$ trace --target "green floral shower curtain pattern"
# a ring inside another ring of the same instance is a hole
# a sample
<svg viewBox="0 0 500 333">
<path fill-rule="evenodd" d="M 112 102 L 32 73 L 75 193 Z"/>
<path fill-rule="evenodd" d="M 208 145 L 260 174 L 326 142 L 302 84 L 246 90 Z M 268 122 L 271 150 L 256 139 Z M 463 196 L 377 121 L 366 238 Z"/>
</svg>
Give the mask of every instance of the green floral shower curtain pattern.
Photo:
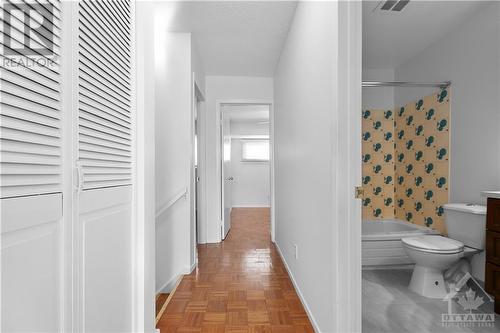
<svg viewBox="0 0 500 333">
<path fill-rule="evenodd" d="M 362 155 L 363 161 L 363 177 L 362 181 L 365 188 L 365 196 L 363 200 L 363 219 L 393 219 L 395 216 L 395 208 L 394 204 L 395 198 L 394 184 L 395 170 L 395 157 L 394 150 L 395 146 L 394 135 L 394 110 L 365 110 L 362 115 L 363 119 Z"/>
<path fill-rule="evenodd" d="M 386 118 L 390 111 L 372 110 L 363 110 L 363 182 L 368 193 L 363 200 L 363 219 L 395 218 L 430 227 L 445 233 L 443 205 L 449 201 L 449 158 L 450 136 L 450 89 L 444 89 L 392 111 L 392 130 L 389 124 L 390 117 Z M 392 147 L 389 146 L 390 140 L 386 140 L 392 131 Z M 387 182 L 388 177 L 392 177 L 392 183 Z M 392 155 L 391 160 L 386 157 Z M 392 206 L 386 204 L 391 202 Z"/>
<path fill-rule="evenodd" d="M 434 94 L 399 108 L 395 118 L 396 137 L 395 142 L 395 148 L 397 152 L 395 173 L 396 177 L 395 195 L 396 203 L 395 208 L 396 218 L 433 228 L 441 232 L 445 233 L 443 205 L 449 201 L 449 185 L 450 93 L 449 89 L 444 89 Z"/>
</svg>

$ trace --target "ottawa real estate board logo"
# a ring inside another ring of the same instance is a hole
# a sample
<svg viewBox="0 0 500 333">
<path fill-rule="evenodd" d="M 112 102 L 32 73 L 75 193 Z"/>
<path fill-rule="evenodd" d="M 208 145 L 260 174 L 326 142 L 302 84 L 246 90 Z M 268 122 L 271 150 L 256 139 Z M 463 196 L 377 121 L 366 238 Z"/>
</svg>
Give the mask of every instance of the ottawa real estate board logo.
<svg viewBox="0 0 500 333">
<path fill-rule="evenodd" d="M 33 67 L 53 67 L 56 62 L 54 35 L 54 6 L 50 3 L 42 1 L 36 2 L 32 1 L 14 2 L 8 2 L 2 1 L 2 48 L 2 67 L 10 69 L 23 69 Z"/>
<path fill-rule="evenodd" d="M 494 303 L 492 298 L 472 276 L 468 272 L 456 283 L 450 285 L 450 292 L 444 297 L 443 301 L 447 302 L 448 306 L 448 313 L 441 314 L 441 325 L 447 327 L 474 327 L 478 328 L 495 327 L 495 316 L 493 307 Z"/>
</svg>

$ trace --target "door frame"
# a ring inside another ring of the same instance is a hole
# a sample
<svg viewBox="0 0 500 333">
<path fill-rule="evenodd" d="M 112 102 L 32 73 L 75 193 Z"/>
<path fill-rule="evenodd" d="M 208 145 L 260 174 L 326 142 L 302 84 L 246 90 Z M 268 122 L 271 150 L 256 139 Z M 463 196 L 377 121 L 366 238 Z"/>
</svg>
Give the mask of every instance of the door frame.
<svg viewBox="0 0 500 333">
<path fill-rule="evenodd" d="M 226 175 L 224 166 L 225 162 L 224 160 L 225 150 L 225 131 L 224 122 L 225 124 L 224 113 L 221 108 L 220 119 L 220 123 L 219 132 L 220 138 L 219 147 L 221 154 L 219 161 L 220 168 L 221 172 L 220 181 L 221 190 L 220 195 L 221 202 L 220 209 L 221 222 L 220 229 L 220 234 L 221 240 L 224 240 L 229 232 L 230 226 L 226 233 L 225 224 L 226 224 L 225 217 L 226 217 L 225 212 L 226 207 L 225 206 L 226 199 L 225 186 L 226 178 L 227 176 L 232 177 L 231 175 Z M 232 205 L 229 214 L 231 216 Z M 222 107 L 226 104 L 222 104 L 221 107 Z M 231 143 L 231 138 L 229 138 L 229 139 Z M 231 156 L 231 151 L 229 153 Z M 230 203 L 232 204 L 232 199 Z M 230 127 L 229 130 L 230 133 Z"/>
<path fill-rule="evenodd" d="M 222 106 L 227 105 L 269 105 L 269 132 L 270 154 L 270 225 L 271 242 L 275 242 L 275 232 L 276 228 L 275 217 L 275 172 L 274 149 L 275 149 L 274 140 L 275 127 L 274 122 L 274 103 L 272 99 L 221 99 L 216 101 L 216 132 L 218 136 L 216 153 L 217 167 L 217 179 L 221 180 L 217 182 L 219 197 L 223 200 L 222 172 L 221 163 L 219 163 L 222 159 L 221 143 L 223 139 L 220 134 L 222 115 Z M 218 225 L 219 233 L 219 243 L 223 240 L 222 230 L 223 218 L 223 214 L 221 214 L 221 210 L 219 210 L 219 221 Z M 224 203 L 221 201 L 220 206 Z"/>
<path fill-rule="evenodd" d="M 135 14 L 132 25 L 134 32 L 134 57 L 132 62 L 135 69 L 133 84 L 135 93 L 134 105 L 136 109 L 134 117 L 134 127 L 133 133 L 135 142 L 133 155 L 134 189 L 133 215 L 134 223 L 133 253 L 134 263 L 133 286 L 134 290 L 133 307 L 133 329 L 137 332 L 155 332 L 155 320 L 156 272 L 155 223 L 156 209 L 155 186 L 155 90 L 154 61 L 151 61 L 151 56 L 154 52 L 154 35 L 150 33 L 154 30 L 154 20 L 151 20 L 151 15 L 155 10 L 153 2 L 142 2 L 137 4 L 133 3 Z"/>
<path fill-rule="evenodd" d="M 199 241 L 199 227 L 200 221 L 206 221 L 206 213 L 205 209 L 206 205 L 205 187 L 205 148 L 200 145 L 200 139 L 204 138 L 204 134 L 200 133 L 203 126 L 201 121 L 202 105 L 205 101 L 205 97 L 196 79 L 195 72 L 192 72 L 192 94 L 191 117 L 191 144 L 190 179 L 189 191 L 190 193 L 190 223 L 191 227 L 190 234 L 190 269 L 192 271 L 196 267 L 198 260 L 197 246 Z M 203 158 L 200 158 L 200 151 L 203 155 Z M 196 158 L 199 165 L 196 165 Z M 199 177 L 199 182 L 196 181 Z"/>
<path fill-rule="evenodd" d="M 362 332 L 362 271 L 361 248 L 361 212 L 362 208 L 361 200 L 356 198 L 355 187 L 361 186 L 362 182 L 361 133 L 362 87 L 362 6 L 361 1 L 340 1 L 338 5 L 338 24 L 339 30 L 337 68 L 338 72 L 337 87 L 333 93 L 337 100 L 336 122 L 338 127 L 337 135 L 334 139 L 336 143 L 337 167 L 334 171 L 334 176 L 339 180 L 333 185 L 334 194 L 333 203 L 336 210 L 335 218 L 339 223 L 338 227 L 333 229 L 332 239 L 336 241 L 337 254 L 334 265 L 337 270 L 338 278 L 335 295 L 332 295 L 336 301 L 337 305 L 334 317 L 338 319 L 336 323 L 335 332 Z"/>
</svg>

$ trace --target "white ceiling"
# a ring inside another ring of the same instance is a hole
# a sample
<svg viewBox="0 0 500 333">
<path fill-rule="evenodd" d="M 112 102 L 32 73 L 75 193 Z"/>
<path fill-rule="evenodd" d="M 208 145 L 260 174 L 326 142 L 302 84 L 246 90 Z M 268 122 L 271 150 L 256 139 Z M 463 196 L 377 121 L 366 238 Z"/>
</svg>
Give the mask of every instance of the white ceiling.
<svg viewBox="0 0 500 333">
<path fill-rule="evenodd" d="M 174 32 L 192 32 L 194 41 L 202 60 L 206 74 L 211 75 L 272 76 L 278 60 L 294 14 L 296 5 L 296 1 L 178 1 L 176 2 L 158 2 L 156 8 L 164 20 L 168 20 L 168 30 Z"/>
<path fill-rule="evenodd" d="M 448 33 L 462 23 L 482 6 L 487 5 L 489 1 L 435 1 L 413 0 L 400 12 L 373 11 L 380 1 L 363 0 L 363 69 L 392 69 L 402 64 L 425 49 L 433 43 L 444 37 Z"/>
<path fill-rule="evenodd" d="M 231 122 L 262 122 L 269 121 L 269 106 L 265 105 L 228 105 L 223 107 L 224 115 L 229 118 Z"/>
</svg>

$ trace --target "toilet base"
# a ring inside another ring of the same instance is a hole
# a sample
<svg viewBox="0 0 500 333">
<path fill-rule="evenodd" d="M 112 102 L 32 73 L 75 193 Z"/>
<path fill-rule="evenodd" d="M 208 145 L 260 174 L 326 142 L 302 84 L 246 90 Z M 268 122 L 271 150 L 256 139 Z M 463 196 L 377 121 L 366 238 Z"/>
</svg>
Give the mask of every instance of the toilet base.
<svg viewBox="0 0 500 333">
<path fill-rule="evenodd" d="M 445 297 L 447 293 L 445 282 L 443 276 L 442 271 L 438 269 L 428 267 L 424 267 L 417 264 L 414 268 L 410 283 L 409 285 L 409 289 L 416 293 L 425 297 L 441 299 Z"/>
</svg>

